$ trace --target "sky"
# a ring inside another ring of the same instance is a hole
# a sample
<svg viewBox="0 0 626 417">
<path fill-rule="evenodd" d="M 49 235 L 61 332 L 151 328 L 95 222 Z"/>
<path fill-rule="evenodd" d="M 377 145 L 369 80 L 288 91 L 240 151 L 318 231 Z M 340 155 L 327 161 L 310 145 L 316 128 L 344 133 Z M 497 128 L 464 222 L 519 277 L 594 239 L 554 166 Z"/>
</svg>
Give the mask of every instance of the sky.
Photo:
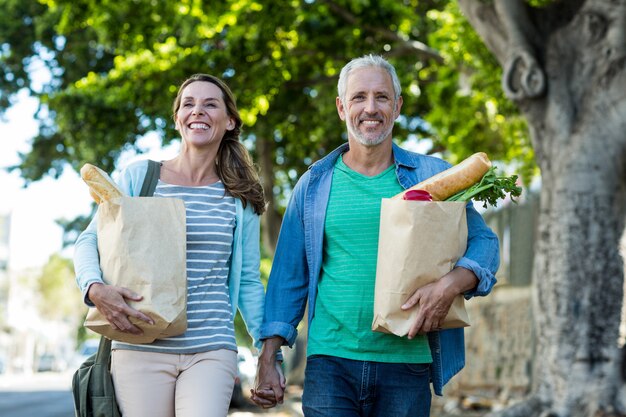
<svg viewBox="0 0 626 417">
<path fill-rule="evenodd" d="M 79 174 L 68 165 L 58 180 L 48 177 L 24 187 L 24 181 L 16 171 L 9 173 L 4 169 L 19 162 L 18 152 L 28 152 L 30 148 L 30 141 L 37 133 L 37 124 L 34 118 L 34 114 L 37 108 L 37 100 L 19 93 L 17 103 L 8 109 L 0 123 L 0 215 L 10 215 L 9 269 L 16 271 L 44 266 L 51 255 L 62 250 L 62 228 L 54 220 L 62 218 L 70 220 L 77 216 L 91 213 L 92 200 L 89 194 L 87 185 L 81 180 Z M 144 138 L 139 145 L 148 152 L 144 155 L 138 156 L 133 152 L 121 156 L 119 166 L 123 166 L 136 158 L 170 159 L 177 151 L 177 144 L 161 150 L 159 138 L 154 135 Z M 62 251 L 63 256 L 72 257 L 72 247 Z"/>
<path fill-rule="evenodd" d="M 4 168 L 19 163 L 18 152 L 26 152 L 30 149 L 29 140 L 37 134 L 37 124 L 33 118 L 37 107 L 37 101 L 24 94 L 20 94 L 18 102 L 7 111 L 0 123 L 0 188 L 2 196 L 0 200 L 0 214 L 5 215 L 10 214 L 9 269 L 19 270 L 41 266 L 45 264 L 50 255 L 61 250 L 62 242 L 62 229 L 53 221 L 58 218 L 70 219 L 78 215 L 90 213 L 90 204 L 88 191 L 78 174 L 71 169 L 67 169 L 58 181 L 48 178 L 32 183 L 28 188 L 24 188 L 24 181 L 17 172 L 8 173 Z"/>
</svg>

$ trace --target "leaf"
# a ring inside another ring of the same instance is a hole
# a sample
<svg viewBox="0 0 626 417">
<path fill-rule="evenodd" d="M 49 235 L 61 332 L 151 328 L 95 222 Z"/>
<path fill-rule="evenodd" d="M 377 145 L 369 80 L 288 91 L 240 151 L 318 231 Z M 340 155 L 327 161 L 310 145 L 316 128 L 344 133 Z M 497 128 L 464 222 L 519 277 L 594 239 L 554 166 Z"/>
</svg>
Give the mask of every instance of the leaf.
<svg viewBox="0 0 626 417">
<path fill-rule="evenodd" d="M 508 194 L 512 202 L 517 203 L 516 198 L 520 196 L 522 192 L 522 188 L 517 186 L 518 176 L 512 175 L 508 177 L 504 176 L 499 176 L 496 171 L 496 168 L 492 166 L 482 178 L 481 181 L 447 199 L 446 201 L 468 201 L 470 200 L 483 202 L 483 207 L 486 208 L 490 205 L 496 207 L 499 200 L 504 199 Z"/>
</svg>

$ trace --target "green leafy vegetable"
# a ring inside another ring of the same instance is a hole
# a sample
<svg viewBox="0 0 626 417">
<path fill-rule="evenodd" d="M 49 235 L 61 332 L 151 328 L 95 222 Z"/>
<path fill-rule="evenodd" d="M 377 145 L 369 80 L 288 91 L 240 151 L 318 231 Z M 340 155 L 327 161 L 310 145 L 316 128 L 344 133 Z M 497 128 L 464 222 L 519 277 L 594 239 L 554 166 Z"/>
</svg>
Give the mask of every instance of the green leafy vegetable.
<svg viewBox="0 0 626 417">
<path fill-rule="evenodd" d="M 483 207 L 487 208 L 488 205 L 496 206 L 498 200 L 506 197 L 506 193 L 510 195 L 512 201 L 516 203 L 515 198 L 521 196 L 522 188 L 516 185 L 518 175 L 513 175 L 508 177 L 502 176 L 498 176 L 493 165 L 482 178 L 481 181 L 466 189 L 448 198 L 446 201 L 466 201 L 471 200 L 483 202 Z"/>
</svg>

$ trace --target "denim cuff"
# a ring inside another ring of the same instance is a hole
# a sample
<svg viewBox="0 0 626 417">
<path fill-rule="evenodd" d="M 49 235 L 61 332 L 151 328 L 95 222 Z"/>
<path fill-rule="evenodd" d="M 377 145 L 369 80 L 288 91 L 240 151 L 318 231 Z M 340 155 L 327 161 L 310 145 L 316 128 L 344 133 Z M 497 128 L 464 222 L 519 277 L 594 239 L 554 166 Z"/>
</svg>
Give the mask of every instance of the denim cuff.
<svg viewBox="0 0 626 417">
<path fill-rule="evenodd" d="M 465 298 L 469 299 L 475 296 L 484 296 L 489 294 L 496 281 L 495 277 L 488 269 L 481 267 L 477 262 L 465 257 L 461 257 L 455 266 L 458 267 L 462 267 L 471 271 L 475 274 L 479 281 L 478 286 L 474 289 L 464 293 Z"/>
<path fill-rule="evenodd" d="M 297 331 L 294 327 L 287 323 L 283 322 L 270 322 L 268 323 L 264 323 L 261 327 L 260 333 L 261 335 L 260 339 L 262 340 L 277 336 L 281 337 L 286 340 L 286 344 L 291 348 L 295 342 L 297 335 Z"/>
</svg>

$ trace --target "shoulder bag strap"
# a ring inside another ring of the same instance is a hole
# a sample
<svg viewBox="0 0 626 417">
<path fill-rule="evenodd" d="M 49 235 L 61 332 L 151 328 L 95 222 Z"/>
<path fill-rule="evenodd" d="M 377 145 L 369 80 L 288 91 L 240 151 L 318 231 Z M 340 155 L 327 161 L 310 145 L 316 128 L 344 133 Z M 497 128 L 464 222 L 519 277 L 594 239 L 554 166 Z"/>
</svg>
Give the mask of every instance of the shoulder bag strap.
<svg viewBox="0 0 626 417">
<path fill-rule="evenodd" d="M 160 176 L 160 162 L 148 160 L 148 167 L 146 175 L 140 192 L 140 196 L 153 196 L 158 180 Z"/>
<path fill-rule="evenodd" d="M 111 340 L 101 335 L 101 337 L 98 350 L 96 356 L 95 363 L 104 364 L 108 367 L 110 361 L 111 345 Z"/>
</svg>

